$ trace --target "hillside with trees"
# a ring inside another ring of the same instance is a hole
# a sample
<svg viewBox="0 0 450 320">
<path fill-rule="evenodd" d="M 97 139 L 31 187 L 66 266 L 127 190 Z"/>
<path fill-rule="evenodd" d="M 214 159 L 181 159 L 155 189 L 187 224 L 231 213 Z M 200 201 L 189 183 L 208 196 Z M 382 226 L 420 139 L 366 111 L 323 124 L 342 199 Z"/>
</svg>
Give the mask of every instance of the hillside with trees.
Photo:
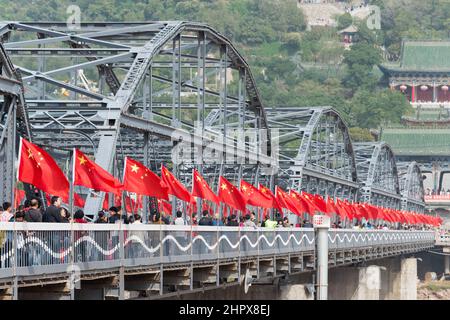
<svg viewBox="0 0 450 320">
<path fill-rule="evenodd" d="M 13 2 L 0 0 L 2 20 L 42 21 L 60 20 L 65 21 L 67 17 L 66 10 L 69 5 L 76 4 L 80 7 L 82 21 L 121 21 L 188 20 L 206 22 L 230 38 L 238 47 L 250 63 L 264 102 L 268 106 L 333 106 L 340 111 L 350 126 L 355 140 L 370 138 L 368 130 L 386 123 L 399 123 L 401 116 L 411 112 L 410 105 L 401 93 L 391 92 L 377 65 L 383 61 L 383 56 L 398 56 L 402 39 L 442 39 L 450 37 L 450 7 L 447 0 L 374 0 L 370 2 L 381 7 L 381 30 L 368 30 L 365 21 L 358 21 L 348 14 L 337 17 L 337 27 L 321 27 L 307 28 L 307 21 L 295 0 L 192 0 L 188 1 L 168 0 L 164 1 L 148 0 L 82 0 L 76 1 L 58 0 L 17 0 Z M 353 24 L 358 27 L 358 41 L 349 50 L 345 50 L 339 31 Z"/>
</svg>

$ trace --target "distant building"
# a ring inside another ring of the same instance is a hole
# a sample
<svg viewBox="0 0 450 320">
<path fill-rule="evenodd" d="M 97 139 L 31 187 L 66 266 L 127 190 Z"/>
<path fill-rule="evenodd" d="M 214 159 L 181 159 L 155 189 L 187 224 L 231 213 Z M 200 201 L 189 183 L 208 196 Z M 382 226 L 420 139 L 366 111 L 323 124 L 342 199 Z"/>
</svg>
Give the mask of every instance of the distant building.
<svg viewBox="0 0 450 320">
<path fill-rule="evenodd" d="M 389 84 L 392 89 L 402 92 L 407 96 L 413 107 L 419 106 L 424 107 L 435 108 L 443 105 L 450 108 L 450 95 L 448 91 L 450 83 L 450 41 L 436 41 L 429 40 L 425 41 L 404 41 L 402 44 L 400 59 L 397 63 L 384 64 L 380 66 L 381 69 L 389 79 Z"/>
<path fill-rule="evenodd" d="M 355 42 L 357 42 L 358 38 L 357 37 L 358 30 L 356 26 L 352 25 L 350 25 L 350 26 L 340 31 L 339 32 L 339 33 L 341 36 L 345 47 L 348 48 Z"/>
</svg>

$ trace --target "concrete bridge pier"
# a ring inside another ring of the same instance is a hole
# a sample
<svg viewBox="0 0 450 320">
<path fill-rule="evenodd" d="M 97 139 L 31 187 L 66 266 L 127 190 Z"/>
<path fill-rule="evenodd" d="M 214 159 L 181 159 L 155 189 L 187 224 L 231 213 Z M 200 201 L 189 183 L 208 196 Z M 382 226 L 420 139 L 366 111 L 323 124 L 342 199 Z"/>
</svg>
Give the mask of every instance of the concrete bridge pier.
<svg viewBox="0 0 450 320">
<path fill-rule="evenodd" d="M 377 260 L 374 265 L 357 267 L 355 266 L 336 268 L 329 271 L 329 300 L 417 300 L 417 259 L 413 258 L 400 259 L 399 257 Z"/>
</svg>

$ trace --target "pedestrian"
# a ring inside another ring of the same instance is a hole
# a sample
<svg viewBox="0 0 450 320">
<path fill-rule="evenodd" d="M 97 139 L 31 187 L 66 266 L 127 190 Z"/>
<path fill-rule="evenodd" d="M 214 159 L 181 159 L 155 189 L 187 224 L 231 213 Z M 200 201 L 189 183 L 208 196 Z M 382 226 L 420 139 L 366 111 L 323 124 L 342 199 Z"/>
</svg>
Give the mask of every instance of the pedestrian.
<svg viewBox="0 0 450 320">
<path fill-rule="evenodd" d="M 43 216 L 43 222 L 47 222 L 52 223 L 59 222 L 57 223 L 63 222 L 63 219 L 61 215 L 61 211 L 60 209 L 62 202 L 60 197 L 58 196 L 52 196 L 51 199 L 51 205 L 48 207 Z"/>
<path fill-rule="evenodd" d="M 203 211 L 203 216 L 198 223 L 199 226 L 211 226 L 213 225 L 211 217 L 209 216 L 209 212 L 206 210 Z"/>
<path fill-rule="evenodd" d="M 79 247 L 77 251 L 75 251 L 79 253 L 76 256 L 77 262 L 85 262 L 87 258 L 87 254 L 88 250 L 86 241 L 81 241 L 79 245 Z M 88 222 L 84 219 L 84 214 L 83 210 L 79 209 L 74 213 L 74 217 L 73 222 L 79 224 L 84 224 Z M 86 231 L 75 231 L 74 234 L 74 240 L 77 241 L 83 237 L 88 236 L 88 232 Z"/>
<path fill-rule="evenodd" d="M 4 211 L 0 213 L 0 222 L 9 222 L 9 221 L 13 216 L 12 211 L 12 207 L 10 202 L 4 202 L 2 206 L 3 210 Z"/>
<path fill-rule="evenodd" d="M 224 225 L 222 220 L 219 218 L 219 214 L 217 213 L 216 213 L 212 223 L 213 223 L 213 226 L 222 226 Z"/>
<path fill-rule="evenodd" d="M 118 212 L 118 208 L 114 206 L 113 206 L 109 208 L 109 215 L 110 215 L 108 219 L 108 223 L 113 223 L 113 224 L 121 222 L 120 221 L 120 216 Z"/>
<path fill-rule="evenodd" d="M 98 224 L 99 223 L 108 223 L 108 220 L 106 215 L 104 211 L 102 210 L 98 212 L 96 221 L 94 223 Z"/>
<path fill-rule="evenodd" d="M 62 219 L 61 223 L 62 222 L 65 223 L 69 223 L 71 219 L 71 218 L 70 214 L 66 208 L 62 207 L 61 206 L 60 212 Z"/>
<path fill-rule="evenodd" d="M 285 227 L 291 227 L 291 225 L 290 225 L 288 217 L 284 217 L 282 223 L 284 228 Z"/>
<path fill-rule="evenodd" d="M 308 220 L 306 218 L 303 222 L 303 228 L 313 228 L 313 224 Z"/>
<path fill-rule="evenodd" d="M 237 216 L 234 214 L 232 214 L 232 215 L 228 217 L 228 221 L 227 226 L 231 226 L 236 227 L 234 226 L 239 226 L 239 224 L 237 220 Z"/>
<path fill-rule="evenodd" d="M 162 212 L 161 223 L 166 225 L 170 225 L 171 223 L 169 215 L 164 212 Z"/>
<path fill-rule="evenodd" d="M 182 216 L 182 212 L 181 211 L 177 211 L 176 214 L 176 219 L 174 221 L 174 225 L 184 225 L 186 224 Z"/>
<path fill-rule="evenodd" d="M 245 216 L 244 227 L 251 227 L 256 228 L 256 224 L 251 220 L 251 216 L 250 214 L 246 214 Z"/>
<path fill-rule="evenodd" d="M 40 209 L 39 203 L 38 199 L 34 198 L 30 200 L 30 209 L 26 211 L 25 216 L 25 221 L 30 222 L 42 222 L 42 212 Z"/>
</svg>

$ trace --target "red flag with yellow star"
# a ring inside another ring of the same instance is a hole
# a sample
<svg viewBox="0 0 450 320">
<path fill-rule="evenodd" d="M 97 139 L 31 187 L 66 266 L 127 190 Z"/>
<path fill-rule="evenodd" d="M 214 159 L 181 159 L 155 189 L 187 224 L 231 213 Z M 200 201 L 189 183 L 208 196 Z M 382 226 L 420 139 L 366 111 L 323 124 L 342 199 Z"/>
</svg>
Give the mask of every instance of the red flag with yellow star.
<svg viewBox="0 0 450 320">
<path fill-rule="evenodd" d="M 296 215 L 300 216 L 302 213 L 297 205 L 294 201 L 289 195 L 288 193 L 287 193 L 277 186 L 276 187 L 276 197 L 281 207 L 287 209 Z"/>
<path fill-rule="evenodd" d="M 259 184 L 259 191 L 271 199 L 272 203 L 272 208 L 277 209 L 281 214 L 283 211 L 281 206 L 274 195 L 269 188 L 268 188 L 261 184 Z"/>
<path fill-rule="evenodd" d="M 69 187 L 69 182 L 55 161 L 47 152 L 23 138 L 21 138 L 21 144 L 19 157 L 18 180 L 35 186 L 37 188 L 47 193 L 59 196 L 66 202 L 68 201 Z"/>
<path fill-rule="evenodd" d="M 267 208 L 272 208 L 273 204 L 273 200 L 268 196 L 264 194 L 259 190 L 251 184 L 243 180 L 241 180 L 240 190 L 247 202 L 247 204 L 258 207 Z"/>
<path fill-rule="evenodd" d="M 238 188 L 237 188 L 225 178 L 221 176 L 219 179 L 219 190 L 218 194 L 220 201 L 224 203 L 237 210 L 244 212 L 246 211 L 246 199 L 241 193 Z"/>
<path fill-rule="evenodd" d="M 127 156 L 125 160 L 124 177 L 123 181 L 124 185 L 122 189 L 139 194 L 158 198 L 168 200 L 168 189 L 158 176 L 142 164 L 139 162 L 128 157 Z"/>
<path fill-rule="evenodd" d="M 74 170 L 74 185 L 84 186 L 92 189 L 107 192 L 111 192 L 116 194 L 120 194 L 122 187 L 122 185 L 118 179 L 117 179 L 104 169 L 90 159 L 78 149 L 75 149 Z"/>
<path fill-rule="evenodd" d="M 211 190 L 209 186 L 204 179 L 199 173 L 198 171 L 194 169 L 193 172 L 192 192 L 192 196 L 197 197 L 217 203 L 219 202 L 219 200 L 216 194 Z"/>
<path fill-rule="evenodd" d="M 166 168 L 162 165 L 161 166 L 161 178 L 164 183 L 168 188 L 168 193 L 184 201 L 189 202 L 191 201 L 191 194 L 181 182 L 175 178 L 175 176 Z"/>
</svg>

